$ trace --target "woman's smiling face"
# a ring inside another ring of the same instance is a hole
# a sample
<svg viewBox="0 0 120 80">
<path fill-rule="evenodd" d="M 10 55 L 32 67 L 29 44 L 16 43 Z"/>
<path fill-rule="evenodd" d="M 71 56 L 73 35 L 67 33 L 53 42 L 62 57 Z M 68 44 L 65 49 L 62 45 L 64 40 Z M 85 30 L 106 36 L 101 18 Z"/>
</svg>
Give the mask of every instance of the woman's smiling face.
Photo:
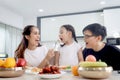
<svg viewBox="0 0 120 80">
<path fill-rule="evenodd" d="M 28 43 L 29 44 L 34 46 L 38 46 L 40 39 L 39 29 L 36 27 L 32 27 L 30 35 L 27 35 Z"/>
</svg>

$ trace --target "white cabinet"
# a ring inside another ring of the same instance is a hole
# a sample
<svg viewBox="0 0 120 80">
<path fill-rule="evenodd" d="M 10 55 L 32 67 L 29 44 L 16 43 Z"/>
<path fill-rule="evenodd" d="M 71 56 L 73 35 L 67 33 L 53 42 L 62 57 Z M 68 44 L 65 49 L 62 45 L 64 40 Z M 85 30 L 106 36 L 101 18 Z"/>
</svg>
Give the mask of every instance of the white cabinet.
<svg viewBox="0 0 120 80">
<path fill-rule="evenodd" d="M 41 25 L 41 41 L 56 41 L 59 37 L 58 38 L 59 33 L 59 29 L 62 25 L 66 24 L 70 24 L 73 25 L 74 29 L 75 27 L 76 34 L 78 37 L 81 36 L 83 36 L 82 31 L 83 28 L 87 25 L 93 23 L 99 23 L 103 25 L 104 23 L 103 16 L 101 16 L 102 12 L 95 12 L 93 13 L 78 14 L 74 15 L 60 16 L 55 17 L 41 18 L 41 23 L 40 21 Z"/>
<path fill-rule="evenodd" d="M 120 37 L 120 8 L 116 8 L 118 9 L 110 9 L 104 10 L 104 24 L 107 28 L 107 31 L 108 37 Z"/>
<path fill-rule="evenodd" d="M 41 18 L 41 23 L 40 21 L 41 27 L 41 41 L 56 41 L 58 39 L 59 31 L 60 26 L 66 24 L 70 24 L 74 26 L 76 33 L 77 37 L 83 36 L 82 31 L 85 26 L 92 23 L 99 23 L 103 25 L 107 28 L 107 37 L 120 37 L 120 28 L 119 30 L 120 26 L 120 8 L 116 8 L 114 9 L 104 9 L 102 13 L 102 11 L 98 12 L 87 13 L 77 14 L 63 15 L 57 16 L 45 17 Z"/>
</svg>

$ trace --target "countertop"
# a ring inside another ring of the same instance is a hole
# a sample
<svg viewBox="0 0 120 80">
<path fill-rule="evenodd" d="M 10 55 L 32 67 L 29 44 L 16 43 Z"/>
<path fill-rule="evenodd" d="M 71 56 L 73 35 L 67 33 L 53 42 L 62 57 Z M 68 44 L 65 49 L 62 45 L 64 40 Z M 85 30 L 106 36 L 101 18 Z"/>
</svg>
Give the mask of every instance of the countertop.
<svg viewBox="0 0 120 80">
<path fill-rule="evenodd" d="M 60 78 L 56 79 L 41 79 L 39 75 L 37 74 L 38 75 L 32 74 L 23 74 L 23 75 L 19 77 L 9 78 L 0 78 L 0 80 L 93 80 L 91 79 L 87 79 L 83 78 L 80 76 L 73 76 L 71 72 L 67 72 L 63 74 Z M 110 77 L 106 79 L 101 79 L 104 80 L 120 80 L 120 73 L 119 75 L 117 71 L 113 71 L 111 76 Z M 95 78 L 94 80 L 96 80 Z"/>
</svg>

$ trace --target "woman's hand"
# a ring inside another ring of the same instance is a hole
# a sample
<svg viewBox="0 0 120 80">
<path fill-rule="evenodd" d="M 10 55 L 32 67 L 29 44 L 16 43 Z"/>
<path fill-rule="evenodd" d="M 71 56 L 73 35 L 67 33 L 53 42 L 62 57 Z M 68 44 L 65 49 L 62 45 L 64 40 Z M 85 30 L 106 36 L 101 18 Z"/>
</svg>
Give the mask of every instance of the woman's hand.
<svg viewBox="0 0 120 80">
<path fill-rule="evenodd" d="M 38 67 L 38 68 L 42 68 L 49 65 L 49 62 L 52 57 L 54 57 L 55 53 L 54 55 L 54 50 L 52 49 L 50 49 L 47 54 L 43 61 L 42 61 Z"/>
<path fill-rule="evenodd" d="M 53 57 L 55 56 L 54 51 L 53 49 L 49 49 L 49 50 L 46 56 L 46 59 L 49 60 Z"/>
</svg>

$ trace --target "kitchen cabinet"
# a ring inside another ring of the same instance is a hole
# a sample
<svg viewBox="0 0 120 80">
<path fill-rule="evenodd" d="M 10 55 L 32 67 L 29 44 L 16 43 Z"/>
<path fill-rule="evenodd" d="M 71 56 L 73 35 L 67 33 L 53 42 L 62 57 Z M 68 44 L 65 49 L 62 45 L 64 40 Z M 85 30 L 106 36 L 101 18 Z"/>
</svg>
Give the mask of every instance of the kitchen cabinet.
<svg viewBox="0 0 120 80">
<path fill-rule="evenodd" d="M 77 37 L 83 36 L 82 31 L 83 28 L 87 25 L 93 23 L 98 23 L 103 24 L 103 16 L 101 16 L 102 12 L 91 12 L 93 13 L 78 14 L 74 15 L 73 13 L 73 15 L 59 16 L 51 17 L 41 18 L 41 23 L 40 21 L 41 25 L 40 24 L 41 28 L 40 26 L 41 34 L 41 41 L 56 41 L 58 38 L 59 33 L 59 29 L 62 25 L 67 24 L 71 24 L 75 29 Z"/>
</svg>

